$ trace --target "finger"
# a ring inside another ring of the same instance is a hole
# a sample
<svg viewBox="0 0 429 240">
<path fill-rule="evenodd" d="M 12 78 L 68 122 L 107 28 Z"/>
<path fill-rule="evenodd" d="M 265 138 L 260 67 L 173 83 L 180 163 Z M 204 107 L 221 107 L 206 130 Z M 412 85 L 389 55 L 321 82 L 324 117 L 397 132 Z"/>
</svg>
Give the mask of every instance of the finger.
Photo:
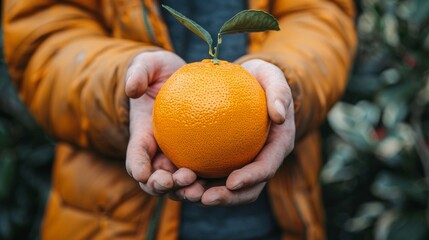
<svg viewBox="0 0 429 240">
<path fill-rule="evenodd" d="M 239 204 L 243 204 L 250 203 L 256 200 L 262 191 L 266 183 L 264 182 L 250 188 L 242 189 L 238 191 L 232 191 L 224 186 L 213 187 L 209 189 L 205 192 L 201 198 L 201 204 L 208 206 L 230 206 Z"/>
<path fill-rule="evenodd" d="M 129 68 L 127 72 L 125 88 L 125 92 L 128 97 L 133 98 L 138 98 L 142 96 L 144 94 L 148 87 L 150 78 L 150 74 L 146 65 L 146 64 L 140 62 L 138 63 L 133 63 Z"/>
<path fill-rule="evenodd" d="M 148 179 L 152 171 L 151 162 L 149 154 L 148 147 L 144 147 L 144 141 L 145 143 L 144 137 L 140 139 L 135 138 L 130 140 L 127 148 L 126 161 L 126 169 L 129 175 L 139 182 L 145 183 Z"/>
<path fill-rule="evenodd" d="M 157 146 L 155 139 L 153 135 L 151 112 L 151 107 L 147 102 L 148 97 L 144 96 L 138 99 L 132 99 L 130 102 L 130 109 L 139 107 L 142 108 L 148 108 L 143 111 L 130 111 L 130 139 L 127 147 L 126 162 L 126 167 L 128 174 L 138 181 L 145 183 L 148 179 L 152 171 L 151 160 L 154 156 L 156 152 Z"/>
<path fill-rule="evenodd" d="M 160 169 L 160 170 L 155 171 L 149 178 L 146 184 L 142 183 L 140 183 L 141 188 L 147 193 L 154 196 L 159 196 L 168 192 L 172 190 L 174 185 L 172 174 L 164 170 Z"/>
<path fill-rule="evenodd" d="M 242 64 L 243 67 L 256 78 L 261 85 L 264 90 L 266 94 L 267 103 L 268 111 L 270 118 L 274 123 L 280 124 L 284 122 L 286 118 L 286 113 L 289 107 L 292 103 L 292 96 L 290 88 L 286 80 L 283 72 L 279 68 L 272 64 L 258 59 L 248 61 Z"/>
<path fill-rule="evenodd" d="M 226 187 L 231 190 L 235 190 L 248 187 L 259 183 L 267 181 L 273 177 L 285 158 L 294 149 L 295 133 L 295 128 L 293 112 L 293 105 L 290 105 L 288 111 L 286 121 L 280 125 L 271 124 L 269 136 L 265 145 L 254 161 L 239 169 L 232 172 L 228 177 L 226 183 Z"/>
<path fill-rule="evenodd" d="M 176 187 L 184 187 L 189 185 L 195 182 L 197 178 L 197 175 L 192 170 L 185 168 L 179 168 L 173 175 L 173 179 Z"/>
<path fill-rule="evenodd" d="M 190 185 L 182 188 L 176 191 L 175 194 L 176 199 L 180 199 L 181 201 L 186 200 L 192 202 L 200 202 L 202 196 L 203 196 L 205 189 L 204 184 L 205 186 L 205 181 L 203 180 L 197 180 Z"/>
<path fill-rule="evenodd" d="M 138 98 L 147 92 L 150 96 L 154 97 L 164 82 L 178 69 L 185 64 L 185 61 L 175 54 L 168 51 L 150 51 L 148 52 L 144 52 L 136 56 L 133 60 L 128 69 L 126 76 L 125 92 L 128 97 L 133 98 Z M 149 84 L 152 87 L 148 89 Z"/>
<path fill-rule="evenodd" d="M 162 169 L 167 171 L 171 173 L 175 173 L 173 172 L 177 171 L 177 167 L 162 153 L 158 153 L 154 158 L 155 159 L 152 162 L 153 171 L 154 170 Z"/>
</svg>

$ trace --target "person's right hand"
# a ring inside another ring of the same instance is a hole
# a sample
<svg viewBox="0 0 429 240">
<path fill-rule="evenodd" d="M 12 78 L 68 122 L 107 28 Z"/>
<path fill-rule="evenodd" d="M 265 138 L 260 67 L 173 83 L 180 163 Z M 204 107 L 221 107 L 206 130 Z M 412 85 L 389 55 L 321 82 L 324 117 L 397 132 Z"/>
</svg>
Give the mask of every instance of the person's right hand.
<svg viewBox="0 0 429 240">
<path fill-rule="evenodd" d="M 160 50 L 162 51 L 144 52 L 136 56 L 131 63 L 127 71 L 125 91 L 127 96 L 130 97 L 130 138 L 127 149 L 126 168 L 129 175 L 139 182 L 140 186 L 146 193 L 156 196 L 168 193 L 174 198 L 174 194 L 176 190 L 187 186 L 193 185 L 197 178 L 196 174 L 188 169 L 177 169 L 164 154 L 159 151 L 153 134 L 152 119 L 152 112 L 155 98 L 161 87 L 170 76 L 185 63 L 180 57 L 171 52 Z"/>
</svg>

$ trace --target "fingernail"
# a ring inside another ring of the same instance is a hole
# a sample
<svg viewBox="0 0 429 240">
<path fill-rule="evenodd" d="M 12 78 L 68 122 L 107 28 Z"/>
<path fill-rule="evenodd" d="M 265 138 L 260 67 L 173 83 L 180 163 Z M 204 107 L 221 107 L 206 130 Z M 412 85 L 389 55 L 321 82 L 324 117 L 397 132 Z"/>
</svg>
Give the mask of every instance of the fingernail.
<svg viewBox="0 0 429 240">
<path fill-rule="evenodd" d="M 154 183 L 154 187 L 160 190 L 166 190 L 167 188 L 167 187 L 162 185 L 155 181 Z"/>
<path fill-rule="evenodd" d="M 231 190 L 236 190 L 242 187 L 243 185 L 242 181 L 241 183 L 240 181 L 239 183 L 232 187 Z"/>
<path fill-rule="evenodd" d="M 206 204 L 207 205 L 211 206 L 216 205 L 218 205 L 220 203 L 219 199 L 215 199 L 211 201 Z"/>
<path fill-rule="evenodd" d="M 134 72 L 135 71 L 131 70 L 129 71 L 128 72 L 126 78 L 126 82 L 127 82 L 131 79 L 134 74 Z"/>
<path fill-rule="evenodd" d="M 184 190 L 178 190 L 177 192 L 176 190 L 176 194 L 178 198 L 178 199 L 183 200 L 187 200 L 186 195 Z"/>
<path fill-rule="evenodd" d="M 182 186 L 186 185 L 182 182 L 182 181 L 178 179 L 174 179 L 174 181 L 175 185 Z M 173 175 L 174 177 L 174 174 Z"/>
<path fill-rule="evenodd" d="M 280 115 L 284 120 L 286 116 L 286 112 L 285 107 L 280 100 L 276 99 L 274 103 L 275 108 Z"/>
</svg>

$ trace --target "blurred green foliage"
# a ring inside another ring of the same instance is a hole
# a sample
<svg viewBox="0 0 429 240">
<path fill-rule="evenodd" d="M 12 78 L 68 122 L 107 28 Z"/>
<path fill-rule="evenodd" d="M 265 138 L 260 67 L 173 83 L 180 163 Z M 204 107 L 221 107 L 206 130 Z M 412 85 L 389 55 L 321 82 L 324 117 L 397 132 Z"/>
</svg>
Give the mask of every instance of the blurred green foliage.
<svg viewBox="0 0 429 240">
<path fill-rule="evenodd" d="M 412 240 L 429 239 L 428 181 L 429 169 L 429 0 L 363 0 L 358 2 L 361 11 L 357 19 L 357 26 L 360 41 L 354 68 L 344 98 L 329 112 L 328 121 L 329 125 L 325 128 L 325 163 L 320 175 L 323 191 L 327 220 L 328 237 L 333 240 L 342 239 L 367 239 L 388 240 L 403 239 Z"/>
<path fill-rule="evenodd" d="M 357 24 L 360 42 L 353 71 L 343 100 L 334 106 L 328 117 L 328 122 L 324 127 L 324 151 L 325 163 L 320 174 L 326 213 L 326 225 L 329 240 L 387 239 L 391 240 L 402 239 L 412 240 L 429 239 L 428 181 L 429 169 L 429 0 L 361 0 L 356 2 L 360 8 Z M 0 64 L 0 240 L 19 239 L 38 239 L 41 218 L 49 192 L 51 167 L 54 150 L 54 144 L 37 125 L 34 120 L 18 98 L 7 75 L 3 58 Z"/>
<path fill-rule="evenodd" d="M 26 108 L 20 101 L 15 90 L 10 82 L 3 57 L 1 57 L 0 62 L 0 240 L 31 239 L 39 239 L 39 230 L 45 203 L 49 194 L 50 184 L 50 173 L 54 151 L 54 144 L 38 126 Z M 4 56 L 2 50 L 0 56 Z"/>
</svg>

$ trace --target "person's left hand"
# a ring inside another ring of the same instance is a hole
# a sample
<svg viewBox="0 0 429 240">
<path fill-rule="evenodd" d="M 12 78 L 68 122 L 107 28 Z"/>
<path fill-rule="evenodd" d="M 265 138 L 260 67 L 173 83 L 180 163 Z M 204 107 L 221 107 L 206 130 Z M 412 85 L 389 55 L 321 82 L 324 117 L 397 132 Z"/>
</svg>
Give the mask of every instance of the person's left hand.
<svg viewBox="0 0 429 240">
<path fill-rule="evenodd" d="M 267 181 L 273 177 L 285 158 L 290 154 L 294 147 L 295 137 L 294 105 L 290 88 L 282 71 L 276 66 L 263 60 L 255 59 L 243 63 L 242 66 L 254 76 L 259 82 L 265 91 L 267 100 L 268 113 L 271 120 L 271 124 L 268 136 L 265 145 L 256 157 L 254 161 L 239 169 L 232 172 L 223 183 L 219 184 L 217 180 L 203 180 L 194 182 L 192 185 L 179 189 L 173 198 L 183 199 L 187 199 L 193 202 L 197 202 L 207 206 L 224 206 L 248 203 L 256 200 L 264 187 Z"/>
</svg>

